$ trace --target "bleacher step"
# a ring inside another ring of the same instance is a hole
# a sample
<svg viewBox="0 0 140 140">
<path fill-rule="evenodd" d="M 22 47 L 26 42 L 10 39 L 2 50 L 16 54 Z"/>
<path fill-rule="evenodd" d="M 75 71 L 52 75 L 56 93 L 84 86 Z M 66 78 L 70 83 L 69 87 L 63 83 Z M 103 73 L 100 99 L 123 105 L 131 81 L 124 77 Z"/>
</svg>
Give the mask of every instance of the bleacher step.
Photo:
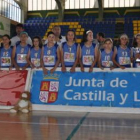
<svg viewBox="0 0 140 140">
<path fill-rule="evenodd" d="M 115 38 L 118 38 L 123 32 L 124 34 L 124 23 L 122 22 L 117 22 L 115 25 Z"/>
</svg>

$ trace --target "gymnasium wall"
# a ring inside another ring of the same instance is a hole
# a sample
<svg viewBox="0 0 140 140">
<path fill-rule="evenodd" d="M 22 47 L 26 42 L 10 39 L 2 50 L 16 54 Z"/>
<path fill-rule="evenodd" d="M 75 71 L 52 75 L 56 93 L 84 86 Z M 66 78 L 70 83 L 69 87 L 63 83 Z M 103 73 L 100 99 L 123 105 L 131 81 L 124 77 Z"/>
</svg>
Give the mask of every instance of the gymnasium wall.
<svg viewBox="0 0 140 140">
<path fill-rule="evenodd" d="M 10 35 L 10 19 L 6 18 L 2 16 L 0 16 L 0 36 L 6 34 Z"/>
<path fill-rule="evenodd" d="M 123 17 L 123 16 L 128 15 L 134 15 L 139 16 L 140 14 L 140 7 L 136 7 L 132 8 L 128 7 L 129 8 L 105 8 L 104 11 L 104 16 L 111 15 L 119 15 Z M 93 8 L 95 9 L 83 9 L 65 10 L 64 15 L 65 13 L 65 16 L 69 14 L 72 15 L 82 16 L 89 15 L 95 15 L 93 16 L 98 17 L 98 8 Z M 33 17 L 41 17 L 56 16 L 58 15 L 58 11 L 56 10 L 46 10 L 42 11 L 28 11 L 27 18 L 27 19 Z"/>
</svg>

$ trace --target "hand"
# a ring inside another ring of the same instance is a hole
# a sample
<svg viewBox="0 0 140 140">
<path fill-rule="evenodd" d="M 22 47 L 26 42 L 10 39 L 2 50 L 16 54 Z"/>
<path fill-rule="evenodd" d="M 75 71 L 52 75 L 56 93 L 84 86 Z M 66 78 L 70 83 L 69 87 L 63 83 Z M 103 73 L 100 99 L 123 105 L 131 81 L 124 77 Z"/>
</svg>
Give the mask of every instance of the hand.
<svg viewBox="0 0 140 140">
<path fill-rule="evenodd" d="M 43 72 L 45 76 L 46 75 L 48 74 L 48 70 L 45 68 L 43 68 Z"/>
<path fill-rule="evenodd" d="M 30 66 L 32 70 L 33 69 L 36 68 L 35 65 L 31 64 Z"/>
<path fill-rule="evenodd" d="M 9 69 L 9 71 L 12 70 L 12 66 L 10 66 Z"/>
<path fill-rule="evenodd" d="M 22 67 L 22 70 L 26 70 L 26 67 Z"/>
<path fill-rule="evenodd" d="M 62 66 L 61 70 L 63 71 L 61 72 L 66 72 L 66 67 L 64 66 Z"/>
<path fill-rule="evenodd" d="M 53 68 L 50 70 L 51 74 L 55 71 L 55 68 Z"/>
<path fill-rule="evenodd" d="M 120 66 L 121 69 L 125 69 L 125 67 L 124 66 Z"/>
<path fill-rule="evenodd" d="M 32 66 L 31 69 L 34 69 L 38 67 Z"/>
<path fill-rule="evenodd" d="M 138 53 L 136 53 L 136 59 L 139 58 L 140 58 L 140 54 Z"/>
<path fill-rule="evenodd" d="M 130 59 L 131 59 L 131 63 L 132 62 L 135 60 L 132 56 Z"/>
<path fill-rule="evenodd" d="M 40 65 L 39 67 L 35 67 L 38 69 L 42 68 Z"/>
<path fill-rule="evenodd" d="M 102 67 L 98 67 L 102 70 L 104 70 L 104 68 Z"/>
<path fill-rule="evenodd" d="M 15 70 L 20 70 L 20 67 L 18 66 L 14 67 L 17 69 Z"/>
<path fill-rule="evenodd" d="M 75 72 L 75 67 L 72 67 L 70 70 L 70 72 Z"/>
<path fill-rule="evenodd" d="M 110 67 L 110 70 L 116 69 L 114 67 Z"/>
<path fill-rule="evenodd" d="M 92 72 L 93 70 L 93 68 L 91 66 L 89 69 L 89 72 Z"/>
<path fill-rule="evenodd" d="M 84 72 L 84 67 L 81 67 L 81 72 Z"/>
</svg>

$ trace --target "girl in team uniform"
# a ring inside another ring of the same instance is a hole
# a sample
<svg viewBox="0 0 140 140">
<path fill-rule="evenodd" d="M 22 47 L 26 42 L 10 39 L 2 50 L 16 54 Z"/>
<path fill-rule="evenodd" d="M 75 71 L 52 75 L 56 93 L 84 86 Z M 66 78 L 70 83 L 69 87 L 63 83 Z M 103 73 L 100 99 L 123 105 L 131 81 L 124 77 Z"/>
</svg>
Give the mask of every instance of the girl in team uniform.
<svg viewBox="0 0 140 140">
<path fill-rule="evenodd" d="M 12 56 L 13 63 L 16 69 L 17 70 L 21 70 L 19 69 L 25 70 L 29 65 L 29 63 L 27 61 L 27 55 L 29 51 L 31 46 L 26 43 L 28 36 L 27 32 L 21 32 L 20 35 L 20 43 L 18 45 L 14 46 Z"/>
<path fill-rule="evenodd" d="M 70 72 L 75 72 L 75 67 L 77 66 L 79 54 L 79 50 L 80 48 L 78 44 L 76 42 L 75 44 L 76 37 L 75 32 L 73 30 L 69 30 L 66 35 L 66 39 L 67 41 L 62 44 L 61 49 L 61 58 L 62 68 L 62 72 L 65 72 L 66 71 L 66 67 L 71 67 Z"/>
<path fill-rule="evenodd" d="M 33 39 L 33 46 L 29 51 L 27 57 L 27 62 L 31 65 L 29 66 L 33 69 L 34 68 L 40 68 L 41 66 L 41 57 L 42 49 L 41 51 L 42 45 L 41 38 L 37 36 L 36 35 Z"/>
<path fill-rule="evenodd" d="M 128 36 L 126 34 L 122 34 L 119 39 L 119 44 L 118 46 L 114 48 L 114 52 L 112 60 L 114 64 L 118 67 L 122 69 L 125 69 L 126 67 L 129 68 L 131 67 L 131 50 L 129 46 L 127 46 L 129 42 Z"/>
<path fill-rule="evenodd" d="M 46 45 L 44 45 L 44 47 L 42 49 L 42 53 L 41 58 L 42 66 L 44 73 L 44 74 L 48 74 L 48 69 L 44 67 L 54 67 L 49 71 L 52 73 L 55 71 L 58 66 L 60 62 L 60 50 L 58 46 L 55 42 L 55 36 L 53 32 L 48 32 L 47 37 L 48 41 Z"/>
<path fill-rule="evenodd" d="M 99 65 L 98 63 L 99 67 L 99 68 L 104 69 L 104 68 L 108 68 L 113 69 L 114 68 L 112 60 L 113 54 L 113 42 L 111 38 L 106 38 L 108 39 L 105 39 L 104 43 L 103 47 L 104 45 L 104 49 L 101 49 L 99 52 L 99 63 L 98 61 Z"/>
<path fill-rule="evenodd" d="M 12 49 L 11 45 L 10 47 L 11 43 L 9 35 L 3 35 L 2 38 L 3 42 L 3 46 L 4 47 L 0 48 L 0 67 L 3 68 L 7 68 L 11 69 L 13 65 L 11 60 L 12 54 Z"/>
<path fill-rule="evenodd" d="M 79 61 L 81 67 L 81 71 L 84 72 L 84 67 L 88 67 L 89 68 L 89 72 L 92 72 L 93 71 L 93 67 L 95 67 L 98 59 L 98 47 L 97 45 L 93 43 L 93 32 L 90 30 L 86 31 L 85 30 L 83 37 L 83 39 L 81 45 Z"/>
<path fill-rule="evenodd" d="M 134 38 L 133 42 L 132 55 L 133 63 L 133 67 L 138 68 L 140 68 L 140 34 L 137 34 Z"/>
</svg>

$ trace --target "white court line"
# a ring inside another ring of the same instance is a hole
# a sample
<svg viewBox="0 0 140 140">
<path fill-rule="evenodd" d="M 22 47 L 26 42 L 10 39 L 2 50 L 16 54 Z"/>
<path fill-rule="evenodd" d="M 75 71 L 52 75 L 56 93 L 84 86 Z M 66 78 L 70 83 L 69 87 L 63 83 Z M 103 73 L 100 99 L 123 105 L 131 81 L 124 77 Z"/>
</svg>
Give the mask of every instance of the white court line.
<svg viewBox="0 0 140 140">
<path fill-rule="evenodd" d="M 63 126 L 67 125 L 70 126 L 74 126 L 78 125 L 76 123 L 74 124 L 68 124 L 54 123 L 44 123 L 30 122 L 14 122 L 4 121 L 0 121 L 0 123 L 2 123 L 9 124 L 7 123 L 12 124 L 24 124 L 39 125 L 48 125 Z M 135 127 L 137 126 L 125 126 L 127 125 L 123 126 L 119 126 L 105 125 L 94 125 L 82 124 L 81 127 L 88 127 L 86 126 L 93 127 L 101 127 L 116 128 L 124 128 L 135 129 L 133 128 L 138 129 L 140 129 L 140 126 Z"/>
</svg>

